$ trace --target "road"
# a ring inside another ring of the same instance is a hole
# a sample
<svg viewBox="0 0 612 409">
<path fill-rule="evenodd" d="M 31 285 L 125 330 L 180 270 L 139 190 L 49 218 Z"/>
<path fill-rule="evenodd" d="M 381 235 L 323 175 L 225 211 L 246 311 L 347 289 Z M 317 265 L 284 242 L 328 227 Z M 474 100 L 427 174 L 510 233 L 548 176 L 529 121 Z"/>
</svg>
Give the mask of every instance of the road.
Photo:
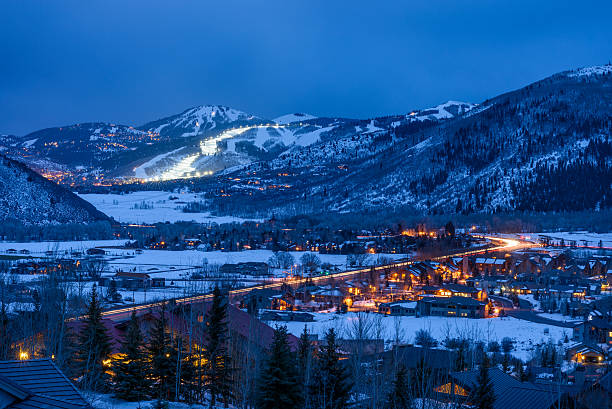
<svg viewBox="0 0 612 409">
<path fill-rule="evenodd" d="M 511 317 L 536 323 L 565 328 L 573 328 L 576 323 L 559 321 L 543 317 L 534 312 L 530 303 L 525 300 L 519 299 L 519 308 L 514 308 L 513 304 L 509 299 L 497 296 L 490 296 L 491 299 L 502 306 L 506 315 Z"/>
<path fill-rule="evenodd" d="M 481 236 L 473 235 L 476 237 L 483 237 L 498 245 L 484 249 L 471 250 L 448 254 L 444 256 L 433 258 L 436 261 L 445 259 L 449 257 L 459 257 L 497 251 L 506 251 L 510 252 L 531 247 L 537 246 L 537 244 L 527 241 L 487 236 Z M 116 308 L 107 310 L 102 313 L 104 317 L 113 321 L 122 321 L 127 320 L 133 311 L 144 311 L 152 308 L 159 307 L 168 301 L 159 301 L 159 302 Z M 251 291 L 261 289 L 279 289 L 283 284 L 298 285 L 305 283 L 306 279 L 299 278 L 290 281 L 286 281 L 264 284 L 260 284 L 237 289 L 229 291 L 229 296 L 232 297 L 243 295 Z M 314 283 L 332 279 L 349 279 L 371 271 L 371 267 L 359 269 L 335 273 L 323 276 L 313 277 L 309 280 Z M 178 304 L 187 304 L 199 302 L 208 301 L 212 299 L 212 293 L 203 294 L 180 298 L 173 300 Z M 407 261 L 405 262 L 398 262 L 374 267 L 375 271 L 380 271 L 390 268 L 404 267 L 416 263 L 413 261 Z"/>
</svg>

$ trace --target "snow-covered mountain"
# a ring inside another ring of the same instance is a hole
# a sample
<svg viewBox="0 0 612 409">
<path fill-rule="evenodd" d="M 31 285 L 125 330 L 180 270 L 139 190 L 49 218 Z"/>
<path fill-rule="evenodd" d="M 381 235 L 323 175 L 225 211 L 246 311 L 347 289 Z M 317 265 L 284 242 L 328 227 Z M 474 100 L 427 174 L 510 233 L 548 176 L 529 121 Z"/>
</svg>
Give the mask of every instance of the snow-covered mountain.
<svg viewBox="0 0 612 409">
<path fill-rule="evenodd" d="M 14 220 L 24 224 L 46 224 L 91 222 L 98 220 L 108 220 L 107 216 L 97 210 L 89 203 L 81 199 L 65 188 L 57 185 L 34 172 L 23 164 L 0 155 L 0 221 Z"/>
<path fill-rule="evenodd" d="M 412 112 L 407 115 L 407 119 L 417 120 L 421 121 L 426 120 L 433 120 L 450 119 L 465 114 L 477 105 L 469 103 L 456 101 L 449 101 L 435 107 Z"/>
<path fill-rule="evenodd" d="M 145 124 L 139 127 L 141 130 L 162 136 L 169 136 L 173 137 L 178 136 L 184 137 L 193 136 L 215 129 L 224 129 L 230 126 L 234 127 L 244 125 L 264 123 L 263 119 L 257 117 L 235 109 L 219 105 L 204 105 L 188 109 L 180 113 Z"/>
<path fill-rule="evenodd" d="M 520 211 L 563 211 L 598 210 L 612 207 L 612 66 L 597 66 L 557 74 L 518 90 L 495 97 L 476 105 L 449 102 L 429 110 L 417 111 L 404 116 L 396 116 L 339 124 L 317 142 L 301 148 L 286 151 L 271 161 L 253 163 L 228 175 L 224 191 L 243 212 L 250 206 L 254 212 L 273 209 L 277 214 L 407 208 L 433 213 Z M 225 208 L 230 205 L 225 196 L 211 201 Z M 277 187 L 253 190 L 252 185 Z"/>
<path fill-rule="evenodd" d="M 276 124 L 284 125 L 297 122 L 306 121 L 317 118 L 317 117 L 309 114 L 303 113 L 296 113 L 292 114 L 288 114 L 278 117 L 273 120 Z"/>
<path fill-rule="evenodd" d="M 450 101 L 431 108 L 410 111 L 406 114 L 364 119 L 328 118 L 302 114 L 288 114 L 269 121 L 227 107 L 203 106 L 138 127 L 86 124 L 40 131 L 23 138 L 5 137 L 3 145 L 8 156 L 20 151 L 32 163 L 58 162 L 70 173 L 90 150 L 90 171 L 113 177 L 129 177 L 157 181 L 201 177 L 196 180 L 174 182 L 174 186 L 196 186 L 214 197 L 221 190 L 243 209 L 261 206 L 273 208 L 287 204 L 305 209 L 316 204 L 316 211 L 330 210 L 347 211 L 385 207 L 408 207 L 431 212 L 457 212 L 525 210 L 576 210 L 609 207 L 612 200 L 610 129 L 612 121 L 612 66 L 599 66 L 578 69 L 557 74 L 518 90 L 489 99 L 479 104 Z"/>
</svg>

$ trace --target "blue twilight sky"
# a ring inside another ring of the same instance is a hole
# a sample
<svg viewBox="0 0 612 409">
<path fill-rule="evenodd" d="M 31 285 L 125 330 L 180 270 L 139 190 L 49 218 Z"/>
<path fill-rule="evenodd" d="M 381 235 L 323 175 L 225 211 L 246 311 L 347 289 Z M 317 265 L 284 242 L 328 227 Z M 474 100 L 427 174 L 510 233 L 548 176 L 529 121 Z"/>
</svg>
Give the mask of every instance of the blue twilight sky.
<svg viewBox="0 0 612 409">
<path fill-rule="evenodd" d="M 408 111 L 435 105 L 450 99 L 476 102 L 569 68 L 607 63 L 612 57 L 612 1 L 528 0 L 454 1 L 432 0 L 413 1 L 307 0 L 216 0 L 141 0 L 0 0 L 0 132 L 21 135 L 41 128 L 95 120 L 137 125 L 202 104 L 223 104 L 268 118 L 291 112 L 307 112 L 317 115 L 365 118 Z"/>
</svg>

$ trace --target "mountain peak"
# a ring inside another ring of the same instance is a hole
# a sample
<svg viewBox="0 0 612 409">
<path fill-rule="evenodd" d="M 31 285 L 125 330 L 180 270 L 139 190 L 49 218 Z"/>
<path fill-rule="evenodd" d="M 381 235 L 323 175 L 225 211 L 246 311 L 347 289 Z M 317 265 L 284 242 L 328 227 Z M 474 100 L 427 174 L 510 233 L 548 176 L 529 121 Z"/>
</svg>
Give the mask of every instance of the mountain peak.
<svg viewBox="0 0 612 409">
<path fill-rule="evenodd" d="M 241 123 L 260 122 L 262 119 L 255 116 L 236 109 L 221 105 L 202 105 L 190 108 L 178 114 L 167 117 L 151 122 L 138 128 L 155 134 L 186 137 L 196 135 L 212 129 L 228 127 L 228 125 Z"/>
<path fill-rule="evenodd" d="M 280 125 L 284 125 L 296 122 L 309 120 L 318 118 L 317 117 L 306 113 L 295 113 L 283 115 L 274 119 L 274 123 L 275 122 Z"/>
</svg>

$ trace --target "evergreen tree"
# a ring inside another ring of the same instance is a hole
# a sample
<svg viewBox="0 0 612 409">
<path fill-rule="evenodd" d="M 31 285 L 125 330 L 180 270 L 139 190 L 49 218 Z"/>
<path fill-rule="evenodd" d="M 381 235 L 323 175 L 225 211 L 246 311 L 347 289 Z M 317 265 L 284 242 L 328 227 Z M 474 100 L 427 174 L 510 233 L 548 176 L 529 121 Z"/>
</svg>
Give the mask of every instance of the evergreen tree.
<svg viewBox="0 0 612 409">
<path fill-rule="evenodd" d="M 299 341 L 297 354 L 298 356 L 298 381 L 301 386 L 304 403 L 303 408 L 310 408 L 309 404 L 310 400 L 309 387 L 311 383 L 312 361 L 312 344 L 309 338 L 306 326 L 304 326 L 304 330 L 300 336 Z"/>
<path fill-rule="evenodd" d="M 114 393 L 115 397 L 128 401 L 139 401 L 148 396 L 150 384 L 147 374 L 148 370 L 144 350 L 143 337 L 135 311 L 132 311 L 131 319 L 127 331 L 125 339 L 122 345 L 120 357 L 116 360 L 113 367 L 114 377 Z"/>
<path fill-rule="evenodd" d="M 161 401 L 169 400 L 174 396 L 171 392 L 174 390 L 176 378 L 176 353 L 171 343 L 170 336 L 167 330 L 166 309 L 163 303 L 160 312 L 155 324 L 151 330 L 148 351 L 151 359 L 150 364 L 151 378 L 155 380 L 156 398 Z"/>
<path fill-rule="evenodd" d="M 313 394 L 317 401 L 316 407 L 323 409 L 339 409 L 346 408 L 352 386 L 345 369 L 340 362 L 340 357 L 337 350 L 336 334 L 333 328 L 325 334 L 325 344 L 321 346 L 317 358 L 314 388 Z"/>
<path fill-rule="evenodd" d="M 207 314 L 205 344 L 206 374 L 207 387 L 211 397 L 210 405 L 211 409 L 216 403 L 218 397 L 221 397 L 226 407 L 232 397 L 231 360 L 228 351 L 227 344 L 228 340 L 227 311 L 227 303 L 217 286 L 213 291 L 213 298 L 212 305 Z"/>
<path fill-rule="evenodd" d="M 411 406 L 411 401 L 409 395 L 409 388 L 407 371 L 404 365 L 400 365 L 397 370 L 392 386 L 392 388 L 388 395 L 386 407 L 388 409 L 409 409 Z"/>
<path fill-rule="evenodd" d="M 79 335 L 79 344 L 77 348 L 75 360 L 78 374 L 81 377 L 80 384 L 82 388 L 94 391 L 102 391 L 107 384 L 108 376 L 106 367 L 110 364 L 109 356 L 111 352 L 111 342 L 102 321 L 102 310 L 99 301 L 95 284 L 91 292 L 90 302 L 87 309 Z"/>
<path fill-rule="evenodd" d="M 492 383 L 489 376 L 489 361 L 486 352 L 483 356 L 483 360 L 477 377 L 477 384 L 474 393 L 474 402 L 478 409 L 492 409 L 495 401 L 495 396 Z"/>
<path fill-rule="evenodd" d="M 283 326 L 275 329 L 273 339 L 268 358 L 261 375 L 260 382 L 258 402 L 257 406 L 261 409 L 273 409 L 298 408 L 303 402 L 301 389 L 298 382 L 296 363 L 288 342 L 287 328 Z"/>
<path fill-rule="evenodd" d="M 8 316 L 4 302 L 2 302 L 0 306 L 0 360 L 8 360 L 11 342 L 11 332 L 9 329 L 9 320 Z"/>
</svg>

